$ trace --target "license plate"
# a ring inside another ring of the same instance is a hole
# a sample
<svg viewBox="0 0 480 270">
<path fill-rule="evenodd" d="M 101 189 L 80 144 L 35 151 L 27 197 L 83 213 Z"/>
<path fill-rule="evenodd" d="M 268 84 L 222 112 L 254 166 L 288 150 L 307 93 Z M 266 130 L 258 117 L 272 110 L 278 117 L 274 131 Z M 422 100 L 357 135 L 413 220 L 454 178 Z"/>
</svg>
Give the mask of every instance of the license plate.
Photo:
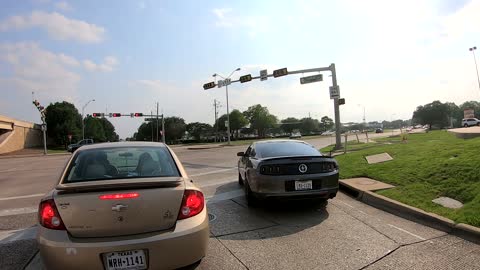
<svg viewBox="0 0 480 270">
<path fill-rule="evenodd" d="M 295 181 L 295 190 L 311 190 L 313 188 L 311 180 L 308 180 L 304 181 Z"/>
<path fill-rule="evenodd" d="M 146 259 L 145 254 L 143 250 L 132 250 L 134 251 L 113 252 L 104 254 L 104 257 L 107 270 L 130 270 L 134 269 L 135 270 L 146 269 Z"/>
</svg>

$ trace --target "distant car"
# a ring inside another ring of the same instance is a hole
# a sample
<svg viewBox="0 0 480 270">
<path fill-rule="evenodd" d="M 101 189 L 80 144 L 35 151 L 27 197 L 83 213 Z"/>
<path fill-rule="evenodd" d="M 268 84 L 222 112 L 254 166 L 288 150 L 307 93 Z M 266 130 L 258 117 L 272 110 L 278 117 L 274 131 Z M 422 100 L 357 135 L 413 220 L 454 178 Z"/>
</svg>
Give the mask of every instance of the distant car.
<svg viewBox="0 0 480 270">
<path fill-rule="evenodd" d="M 301 133 L 297 132 L 293 133 L 288 137 L 291 139 L 298 139 L 302 137 Z"/>
<path fill-rule="evenodd" d="M 375 131 L 375 133 L 383 133 L 383 129 L 379 128 L 378 127 Z"/>
<path fill-rule="evenodd" d="M 466 119 L 462 119 L 462 126 L 465 127 L 475 126 L 480 125 L 480 120 L 476 118 L 464 118 Z"/>
<path fill-rule="evenodd" d="M 95 144 L 81 147 L 73 154 L 62 173 L 57 185 L 42 198 L 39 207 L 37 241 L 41 257 L 46 269 L 95 269 L 114 270 L 139 269 L 174 269 L 191 265 L 201 260 L 206 254 L 210 234 L 208 217 L 204 196 L 200 189 L 191 182 L 179 160 L 168 146 L 160 143 L 138 142 Z"/>
<path fill-rule="evenodd" d="M 249 146 L 246 152 L 240 152 L 236 155 L 240 157 L 238 164 L 238 178 L 239 184 L 244 186 L 246 199 L 249 206 L 254 206 L 258 204 L 259 200 L 267 198 L 309 198 L 323 201 L 336 196 L 339 186 L 339 170 L 337 161 L 329 156 L 324 156 L 313 146 L 302 141 L 294 140 L 268 140 L 256 142 Z"/>
<path fill-rule="evenodd" d="M 329 136 L 335 134 L 335 132 L 333 131 L 327 131 L 321 134 L 321 135 L 325 136 Z"/>
<path fill-rule="evenodd" d="M 85 145 L 93 144 L 94 143 L 93 139 L 84 139 L 82 140 L 81 140 L 75 144 L 71 144 L 67 146 L 67 151 L 72 153 L 76 151 L 79 148 Z"/>
</svg>

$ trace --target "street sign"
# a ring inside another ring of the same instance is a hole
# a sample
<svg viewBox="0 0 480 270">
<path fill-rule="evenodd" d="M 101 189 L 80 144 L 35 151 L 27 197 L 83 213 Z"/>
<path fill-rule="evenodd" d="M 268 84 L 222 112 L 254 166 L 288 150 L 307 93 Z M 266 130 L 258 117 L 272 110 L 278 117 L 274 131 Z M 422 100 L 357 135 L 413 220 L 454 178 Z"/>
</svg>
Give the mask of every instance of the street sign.
<svg viewBox="0 0 480 270">
<path fill-rule="evenodd" d="M 109 113 L 109 117 L 113 117 L 113 113 Z"/>
<path fill-rule="evenodd" d="M 216 87 L 215 82 L 210 82 L 203 85 L 204 90 L 210 89 L 215 87 L 215 85 Z"/>
<path fill-rule="evenodd" d="M 340 93 L 339 86 L 333 87 L 332 85 L 330 88 L 329 86 L 330 94 L 330 99 L 340 98 L 338 97 L 340 97 Z"/>
<path fill-rule="evenodd" d="M 231 79 L 228 78 L 224 80 L 219 80 L 218 83 L 218 88 L 220 88 L 224 86 L 227 86 L 231 84 Z"/>
<path fill-rule="evenodd" d="M 339 105 L 344 105 L 345 103 L 345 98 L 340 98 L 339 101 Z"/>
<path fill-rule="evenodd" d="M 288 73 L 287 68 L 284 68 L 276 70 L 273 72 L 273 77 L 279 77 L 288 75 Z"/>
<path fill-rule="evenodd" d="M 229 126 L 229 122 L 227 121 L 225 121 L 225 127 L 228 127 Z"/>
<path fill-rule="evenodd" d="M 241 76 L 239 80 L 240 80 L 241 83 L 244 83 L 252 80 L 252 78 L 251 74 L 249 74 L 247 75 Z"/>
<path fill-rule="evenodd" d="M 41 126 L 41 130 L 44 131 L 48 130 L 47 129 L 47 128 L 46 124 L 42 124 Z"/>
<path fill-rule="evenodd" d="M 323 75 L 321 74 L 316 74 L 318 75 L 309 76 L 300 78 L 300 83 L 302 84 L 306 84 L 316 82 L 323 81 Z"/>
<path fill-rule="evenodd" d="M 268 79 L 268 75 L 267 70 L 261 70 L 260 73 L 261 81 L 264 81 Z"/>
</svg>

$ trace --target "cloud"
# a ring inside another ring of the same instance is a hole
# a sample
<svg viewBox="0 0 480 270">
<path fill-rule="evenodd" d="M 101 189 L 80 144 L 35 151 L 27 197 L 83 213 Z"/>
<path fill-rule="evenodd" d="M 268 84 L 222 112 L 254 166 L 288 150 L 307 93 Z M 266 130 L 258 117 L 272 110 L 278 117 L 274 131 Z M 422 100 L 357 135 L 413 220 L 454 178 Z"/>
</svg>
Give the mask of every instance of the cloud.
<svg viewBox="0 0 480 270">
<path fill-rule="evenodd" d="M 270 21 L 271 17 L 263 16 L 251 16 L 253 15 L 245 16 L 241 16 L 234 13 L 232 8 L 213 8 L 212 11 L 216 18 L 215 26 L 221 28 L 243 28 L 247 30 L 248 36 L 252 38 L 256 37 L 260 33 L 267 32 L 270 26 Z"/>
<path fill-rule="evenodd" d="M 55 8 L 63 11 L 71 11 L 74 9 L 71 6 L 71 5 L 64 1 L 60 1 L 62 2 L 58 2 L 55 4 Z"/>
<path fill-rule="evenodd" d="M 6 77 L 0 76 L 0 87 L 1 91 L 11 91 L 11 93 L 28 92 L 34 91 L 42 94 L 42 95 L 51 99 L 56 98 L 63 98 L 70 100 L 76 93 L 77 85 L 81 78 L 80 75 L 70 69 L 78 64 L 78 60 L 64 54 L 57 54 L 43 49 L 37 43 L 29 42 L 21 42 L 19 43 L 0 43 L 0 59 L 1 65 L 6 66 L 11 69 L 13 75 Z"/>
<path fill-rule="evenodd" d="M 106 56 L 108 57 L 105 57 L 103 62 L 98 64 L 95 63 L 91 60 L 87 59 L 82 62 L 85 69 L 89 71 L 96 71 L 111 72 L 117 66 L 118 62 L 118 61 L 115 57 L 111 56 Z"/>
<path fill-rule="evenodd" d="M 50 37 L 56 40 L 72 40 L 84 43 L 97 43 L 103 41 L 105 34 L 105 28 L 79 20 L 74 19 L 70 19 L 56 12 L 49 13 L 41 11 L 33 11 L 30 15 L 18 16 L 11 16 L 0 23 L 0 31 L 6 32 L 4 31 L 21 30 L 31 28 L 40 28 L 46 31 Z"/>
</svg>

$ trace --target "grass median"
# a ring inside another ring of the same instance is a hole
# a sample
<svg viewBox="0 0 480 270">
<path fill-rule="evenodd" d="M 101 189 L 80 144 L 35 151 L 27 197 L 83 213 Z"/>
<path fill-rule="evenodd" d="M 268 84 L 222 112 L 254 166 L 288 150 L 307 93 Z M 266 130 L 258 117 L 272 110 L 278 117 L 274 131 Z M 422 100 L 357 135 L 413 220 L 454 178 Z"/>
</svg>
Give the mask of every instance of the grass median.
<svg viewBox="0 0 480 270">
<path fill-rule="evenodd" d="M 415 207 L 447 217 L 459 223 L 465 223 L 480 227 L 480 138 L 466 140 L 457 138 L 451 133 L 444 131 L 434 131 L 426 134 L 412 134 L 406 135 L 407 141 L 403 142 L 400 136 L 388 138 L 375 139 L 378 145 L 335 157 L 340 165 L 340 177 L 343 179 L 357 177 L 367 177 L 394 185 L 395 188 L 377 192 L 380 194 Z M 430 201 L 441 196 L 445 196 L 458 200 L 465 205 L 459 209 L 449 209 L 436 204 Z M 366 161 L 365 156 L 383 153 L 388 152 L 394 159 L 387 162 L 369 165 Z"/>
</svg>

